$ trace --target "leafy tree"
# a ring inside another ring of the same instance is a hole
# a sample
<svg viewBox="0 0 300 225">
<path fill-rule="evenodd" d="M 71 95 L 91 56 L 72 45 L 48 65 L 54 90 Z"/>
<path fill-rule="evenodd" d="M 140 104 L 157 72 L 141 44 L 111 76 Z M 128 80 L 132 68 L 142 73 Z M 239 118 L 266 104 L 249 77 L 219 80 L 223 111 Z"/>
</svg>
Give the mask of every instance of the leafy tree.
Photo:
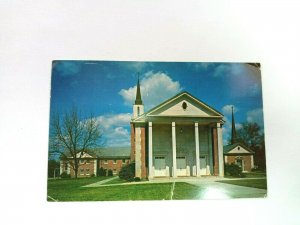
<svg viewBox="0 0 300 225">
<path fill-rule="evenodd" d="M 261 130 L 260 126 L 256 123 L 243 123 L 241 129 L 237 130 L 237 135 L 239 142 L 243 143 L 245 145 L 255 152 L 254 159 L 255 157 L 255 163 L 259 168 L 264 170 L 266 166 L 265 151 L 265 147 L 264 134 Z"/>
<path fill-rule="evenodd" d="M 242 126 L 242 128 L 237 131 L 237 135 L 241 142 L 251 149 L 256 149 L 260 148 L 262 144 L 264 139 L 264 135 L 261 133 L 261 129 L 259 125 L 256 123 L 243 123 Z"/>
<path fill-rule="evenodd" d="M 58 153 L 63 160 L 68 160 L 71 167 L 74 170 L 75 178 L 77 178 L 79 167 L 79 162 L 83 155 L 83 153 L 92 148 L 98 147 L 100 143 L 103 134 L 100 125 L 97 121 L 95 117 L 91 116 L 86 118 L 79 113 L 74 106 L 71 111 L 66 113 L 61 117 L 59 113 L 55 113 L 51 121 L 49 148 L 51 153 Z"/>
</svg>

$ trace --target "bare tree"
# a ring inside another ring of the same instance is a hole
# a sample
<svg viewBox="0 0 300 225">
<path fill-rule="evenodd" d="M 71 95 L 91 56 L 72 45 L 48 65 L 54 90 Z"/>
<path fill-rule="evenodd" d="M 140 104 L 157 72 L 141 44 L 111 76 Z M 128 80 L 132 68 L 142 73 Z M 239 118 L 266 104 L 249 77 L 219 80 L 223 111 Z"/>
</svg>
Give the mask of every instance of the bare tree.
<svg viewBox="0 0 300 225">
<path fill-rule="evenodd" d="M 74 171 L 75 178 L 77 178 L 79 167 L 79 161 L 83 155 L 84 152 L 95 147 L 99 146 L 100 141 L 103 134 L 99 124 L 96 119 L 96 118 L 91 115 L 87 118 L 83 118 L 76 108 L 74 106 L 71 111 L 66 113 L 61 117 L 59 113 L 56 113 L 51 120 L 50 136 L 49 143 L 49 147 L 51 152 L 60 154 L 61 158 L 67 160 Z"/>
</svg>

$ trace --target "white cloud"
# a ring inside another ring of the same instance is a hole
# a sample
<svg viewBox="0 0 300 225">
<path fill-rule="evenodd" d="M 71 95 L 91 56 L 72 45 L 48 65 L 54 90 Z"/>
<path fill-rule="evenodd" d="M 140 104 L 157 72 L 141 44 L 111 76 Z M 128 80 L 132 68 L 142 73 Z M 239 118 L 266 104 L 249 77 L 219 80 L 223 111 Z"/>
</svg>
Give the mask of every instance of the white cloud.
<svg viewBox="0 0 300 225">
<path fill-rule="evenodd" d="M 129 113 L 124 113 L 120 114 L 110 114 L 97 117 L 97 119 L 101 125 L 104 129 L 107 129 L 113 126 L 124 126 L 129 125 L 129 123 L 131 119 L 131 114 Z"/>
<path fill-rule="evenodd" d="M 226 105 L 221 108 L 223 109 L 221 109 L 223 114 L 226 115 L 231 115 L 232 111 L 232 106 L 234 110 L 234 114 L 235 113 L 239 110 L 238 107 L 237 107 L 233 105 Z"/>
<path fill-rule="evenodd" d="M 252 111 L 247 112 L 247 122 L 252 123 L 257 123 L 263 130 L 264 125 L 263 120 L 263 112 L 262 108 L 257 108 L 259 109 L 250 110 Z"/>
<path fill-rule="evenodd" d="M 151 71 L 146 73 L 141 81 L 141 89 L 142 99 L 145 106 L 145 111 L 153 107 L 167 99 L 179 93 L 182 89 L 178 81 L 173 81 L 166 73 L 160 72 L 154 73 Z M 131 106 L 134 102 L 136 95 L 136 86 L 126 89 L 122 89 L 119 93 L 123 98 L 125 104 Z"/>
<path fill-rule="evenodd" d="M 106 146 L 129 146 L 130 144 L 130 136 L 129 127 L 131 118 L 131 114 L 127 113 L 123 113 L 121 114 L 114 114 L 104 115 L 97 117 L 97 119 L 100 124 L 103 130 L 103 137 L 105 141 Z"/>
</svg>

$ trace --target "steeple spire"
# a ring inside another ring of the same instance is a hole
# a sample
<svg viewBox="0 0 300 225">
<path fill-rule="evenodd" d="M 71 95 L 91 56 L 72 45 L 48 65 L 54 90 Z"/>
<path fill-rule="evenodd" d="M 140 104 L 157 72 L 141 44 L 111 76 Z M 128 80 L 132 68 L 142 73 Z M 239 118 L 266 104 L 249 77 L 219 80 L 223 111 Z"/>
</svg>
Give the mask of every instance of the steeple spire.
<svg viewBox="0 0 300 225">
<path fill-rule="evenodd" d="M 232 105 L 232 133 L 231 140 L 231 144 L 233 144 L 237 142 L 237 136 L 235 126 L 233 107 Z"/>
<path fill-rule="evenodd" d="M 140 89 L 139 78 L 139 74 L 138 74 L 137 89 L 136 96 L 135 105 L 142 105 L 143 103 L 142 102 Z"/>
</svg>

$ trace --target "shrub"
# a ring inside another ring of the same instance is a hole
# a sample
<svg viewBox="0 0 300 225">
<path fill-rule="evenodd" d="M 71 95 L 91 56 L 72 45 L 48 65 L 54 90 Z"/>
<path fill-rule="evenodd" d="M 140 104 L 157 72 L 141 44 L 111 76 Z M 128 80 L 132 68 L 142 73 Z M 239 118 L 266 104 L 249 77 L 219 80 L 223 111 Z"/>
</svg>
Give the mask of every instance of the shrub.
<svg viewBox="0 0 300 225">
<path fill-rule="evenodd" d="M 108 171 L 108 176 L 113 176 L 113 172 L 110 168 Z"/>
<path fill-rule="evenodd" d="M 106 176 L 107 172 L 107 170 L 101 167 L 101 168 L 98 169 L 98 176 Z"/>
<path fill-rule="evenodd" d="M 95 174 L 91 174 L 91 177 L 95 177 Z"/>
<path fill-rule="evenodd" d="M 134 181 L 137 182 L 141 181 L 142 180 L 138 177 L 134 177 Z"/>
<path fill-rule="evenodd" d="M 242 173 L 242 169 L 237 165 L 232 163 L 233 164 L 225 164 L 225 175 L 236 177 L 244 177 L 246 176 Z"/>
<path fill-rule="evenodd" d="M 64 179 L 67 178 L 71 178 L 71 175 L 66 173 L 67 172 L 63 172 L 60 176 L 62 176 L 60 177 Z"/>
<path fill-rule="evenodd" d="M 128 181 L 133 181 L 135 176 L 135 163 L 133 162 L 129 164 L 122 167 L 119 173 L 119 175 L 120 179 Z"/>
</svg>

